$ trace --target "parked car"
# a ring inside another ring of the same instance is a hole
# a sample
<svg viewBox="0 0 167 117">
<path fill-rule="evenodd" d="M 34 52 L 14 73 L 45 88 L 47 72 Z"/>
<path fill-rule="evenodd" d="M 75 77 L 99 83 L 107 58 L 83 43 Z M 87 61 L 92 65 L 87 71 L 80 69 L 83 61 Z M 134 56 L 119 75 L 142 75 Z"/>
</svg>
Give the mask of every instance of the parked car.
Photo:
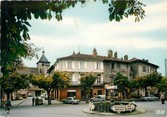
<svg viewBox="0 0 167 117">
<path fill-rule="evenodd" d="M 154 101 L 159 100 L 159 98 L 153 95 L 149 95 L 147 96 L 143 96 L 142 95 L 141 100 L 148 101 Z"/>
<path fill-rule="evenodd" d="M 42 105 L 43 104 L 43 100 L 42 97 L 36 97 L 35 100 L 35 105 Z"/>
<path fill-rule="evenodd" d="M 98 102 L 105 101 L 106 97 L 105 99 L 105 95 L 97 95 L 97 96 L 90 99 L 91 102 Z"/>
<path fill-rule="evenodd" d="M 65 104 L 79 104 L 80 102 L 80 100 L 79 100 L 74 97 L 68 97 L 68 98 L 61 101 Z"/>
</svg>

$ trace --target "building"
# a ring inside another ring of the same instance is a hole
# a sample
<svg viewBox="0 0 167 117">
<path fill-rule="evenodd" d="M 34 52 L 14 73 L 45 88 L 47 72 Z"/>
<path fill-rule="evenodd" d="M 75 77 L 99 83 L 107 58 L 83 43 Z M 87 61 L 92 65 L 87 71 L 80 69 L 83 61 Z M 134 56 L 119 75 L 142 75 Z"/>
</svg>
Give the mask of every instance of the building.
<svg viewBox="0 0 167 117">
<path fill-rule="evenodd" d="M 71 83 L 72 85 L 67 88 L 59 90 L 56 90 L 54 95 L 56 99 L 61 100 L 70 96 L 74 96 L 80 99 L 84 100 L 85 98 L 85 92 L 81 91 L 79 87 L 80 82 L 80 78 L 84 76 L 87 73 L 95 73 L 98 77 L 94 84 L 92 89 L 89 96 L 93 97 L 97 95 L 104 95 L 108 96 L 110 92 L 107 88 L 108 87 L 112 85 L 113 79 L 118 72 L 119 72 L 125 76 L 127 76 L 129 80 L 130 80 L 136 77 L 146 75 L 151 73 L 157 71 L 158 67 L 157 65 L 150 63 L 144 59 L 142 60 L 135 58 L 128 60 L 128 55 L 125 55 L 124 58 L 118 58 L 118 54 L 117 52 L 113 53 L 112 49 L 108 51 L 108 56 L 102 56 L 98 55 L 97 51 L 94 47 L 92 54 L 91 55 L 78 53 L 73 52 L 73 54 L 69 56 L 58 58 L 53 66 L 51 67 L 53 71 L 49 71 L 51 72 L 58 71 L 68 72 L 72 74 L 71 77 Z"/>
<path fill-rule="evenodd" d="M 98 78 L 93 86 L 93 91 L 92 89 L 90 94 L 91 98 L 92 96 L 105 94 L 104 89 L 104 70 L 103 61 L 106 57 L 98 55 L 96 49 L 94 48 L 92 55 L 81 54 L 80 52 L 76 54 L 75 55 L 75 51 L 72 55 L 66 57 L 58 58 L 54 64 L 55 68 L 54 70 L 57 71 L 69 72 L 72 74 L 71 79 L 71 86 L 65 89 L 63 89 L 59 90 L 56 94 L 56 99 L 60 99 L 60 100 L 70 96 L 75 96 L 80 99 L 85 99 L 85 92 L 82 92 L 78 86 L 79 86 L 80 82 L 80 78 L 84 76 L 86 72 L 87 73 L 92 73 L 96 74 Z"/>
</svg>

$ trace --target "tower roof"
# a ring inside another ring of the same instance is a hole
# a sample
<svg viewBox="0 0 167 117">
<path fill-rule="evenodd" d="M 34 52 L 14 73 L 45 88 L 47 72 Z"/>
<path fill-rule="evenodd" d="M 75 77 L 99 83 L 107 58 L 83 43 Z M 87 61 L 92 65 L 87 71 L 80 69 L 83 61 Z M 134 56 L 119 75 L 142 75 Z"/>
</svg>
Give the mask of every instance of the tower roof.
<svg viewBox="0 0 167 117">
<path fill-rule="evenodd" d="M 46 57 L 45 58 L 44 52 L 43 50 L 43 53 L 41 57 L 37 63 L 37 64 L 40 63 L 50 63 Z"/>
</svg>

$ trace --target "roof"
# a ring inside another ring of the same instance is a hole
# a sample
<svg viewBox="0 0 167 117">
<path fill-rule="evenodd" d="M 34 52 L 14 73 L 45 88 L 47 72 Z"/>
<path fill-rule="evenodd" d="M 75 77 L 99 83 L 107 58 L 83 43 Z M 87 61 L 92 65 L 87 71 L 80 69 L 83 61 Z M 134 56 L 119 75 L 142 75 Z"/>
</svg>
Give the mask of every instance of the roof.
<svg viewBox="0 0 167 117">
<path fill-rule="evenodd" d="M 30 67 L 25 67 L 19 70 L 17 70 L 18 73 L 23 74 L 36 74 L 34 75 L 40 74 L 38 72 L 38 68 Z"/>
<path fill-rule="evenodd" d="M 85 54 L 77 53 L 78 54 L 74 54 L 69 56 L 59 58 L 59 60 L 95 60 L 102 61 L 107 58 L 106 56 L 102 56 L 96 55 L 97 56 Z"/>
<path fill-rule="evenodd" d="M 40 63 L 50 63 L 45 56 L 44 53 L 43 53 L 40 59 L 37 63 L 37 64 Z"/>
<path fill-rule="evenodd" d="M 58 62 L 60 60 L 83 60 L 90 61 L 88 60 L 101 61 L 110 61 L 125 62 L 129 62 L 129 61 L 117 58 L 112 57 L 112 58 L 107 57 L 109 56 L 105 56 L 95 55 L 97 56 L 85 54 L 77 53 L 78 54 L 74 54 L 69 56 L 58 58 Z"/>
<path fill-rule="evenodd" d="M 154 66 L 158 68 L 159 66 L 151 63 L 147 60 L 143 59 L 142 60 L 137 58 L 131 58 L 133 59 L 129 60 L 130 63 L 134 63 L 139 62 L 143 63 Z"/>
<path fill-rule="evenodd" d="M 56 62 L 60 61 L 61 60 L 82 60 L 87 61 L 91 60 L 96 61 L 103 61 L 107 62 L 107 61 L 111 62 L 112 61 L 119 62 L 128 63 L 141 62 L 146 64 L 151 65 L 158 68 L 159 66 L 156 65 L 149 62 L 147 62 L 149 61 L 144 59 L 142 60 L 137 58 L 133 58 L 129 60 L 127 60 L 111 57 L 113 58 L 109 58 L 108 56 L 91 55 L 78 53 L 77 54 L 73 53 L 72 55 L 64 57 L 58 58 Z"/>
</svg>

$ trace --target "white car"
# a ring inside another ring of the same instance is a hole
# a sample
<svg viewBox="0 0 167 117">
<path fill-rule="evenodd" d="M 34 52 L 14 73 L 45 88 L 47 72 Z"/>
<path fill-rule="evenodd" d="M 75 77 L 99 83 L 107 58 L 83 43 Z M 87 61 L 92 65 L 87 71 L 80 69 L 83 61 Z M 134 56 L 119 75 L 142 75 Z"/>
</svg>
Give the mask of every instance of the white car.
<svg viewBox="0 0 167 117">
<path fill-rule="evenodd" d="M 98 102 L 105 101 L 106 100 L 105 95 L 97 95 L 97 96 L 90 99 L 91 102 Z"/>
<path fill-rule="evenodd" d="M 68 97 L 68 98 L 61 101 L 65 104 L 79 104 L 80 102 L 80 100 L 76 99 L 73 97 Z"/>
<path fill-rule="evenodd" d="M 149 96 L 145 96 L 141 97 L 141 100 L 148 101 L 154 101 L 159 100 L 159 98 L 154 96 L 155 95 L 147 95 Z"/>
</svg>

